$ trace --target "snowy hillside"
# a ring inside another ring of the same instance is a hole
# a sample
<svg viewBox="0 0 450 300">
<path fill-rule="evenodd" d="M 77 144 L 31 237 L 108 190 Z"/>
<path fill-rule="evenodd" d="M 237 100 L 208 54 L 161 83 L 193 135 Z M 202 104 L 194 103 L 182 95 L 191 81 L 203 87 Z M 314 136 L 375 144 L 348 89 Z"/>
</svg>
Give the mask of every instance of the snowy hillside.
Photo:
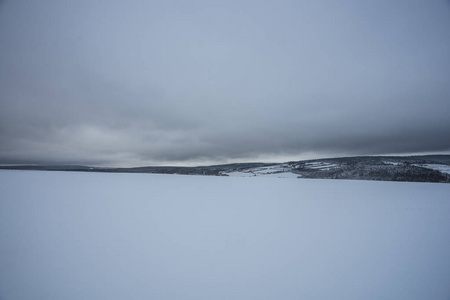
<svg viewBox="0 0 450 300">
<path fill-rule="evenodd" d="M 291 172 L 291 167 L 285 164 L 275 164 L 273 165 L 253 168 L 249 168 L 224 172 L 220 173 L 223 175 L 235 177 L 251 177 L 260 176 L 267 177 L 290 178 L 297 178 L 299 175 Z"/>
<path fill-rule="evenodd" d="M 229 170 L 221 172 L 222 175 L 242 177 L 266 176 L 285 178 L 311 178 L 334 179 L 354 179 L 367 180 L 390 181 L 433 182 L 450 182 L 450 156 L 446 155 L 441 155 L 437 156 L 395 157 L 355 157 L 341 158 L 321 159 L 306 161 L 289 162 L 281 164 L 273 164 L 268 166 L 243 168 Z"/>
<path fill-rule="evenodd" d="M 401 156 L 391 157 L 376 156 L 346 157 L 297 161 L 282 163 L 239 163 L 220 165 L 189 167 L 157 166 L 151 166 L 124 168 L 94 167 L 74 165 L 34 165 L 0 166 L 0 169 L 31 170 L 72 171 L 118 173 L 141 173 L 164 174 L 203 175 L 241 177 L 266 177 L 289 178 L 351 179 L 386 181 L 433 182 L 442 182 L 450 183 L 450 155 L 426 155 L 424 156 Z"/>
<path fill-rule="evenodd" d="M 413 166 L 421 167 L 423 168 L 435 170 L 445 174 L 449 174 L 450 176 L 450 167 L 449 165 L 437 164 L 416 164 Z"/>
<path fill-rule="evenodd" d="M 439 300 L 450 299 L 450 184 L 320 180 L 281 180 L 274 178 L 237 178 L 231 177 L 28 171 L 2 171 L 0 176 L 0 300 L 44 299 L 48 300 L 111 299 L 246 299 L 346 299 Z"/>
</svg>

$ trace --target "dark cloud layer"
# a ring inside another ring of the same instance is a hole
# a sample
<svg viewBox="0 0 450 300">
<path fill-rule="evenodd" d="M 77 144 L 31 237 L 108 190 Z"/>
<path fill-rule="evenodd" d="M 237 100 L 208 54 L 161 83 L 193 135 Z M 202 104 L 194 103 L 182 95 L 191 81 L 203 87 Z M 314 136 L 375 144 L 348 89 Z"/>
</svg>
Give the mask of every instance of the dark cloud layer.
<svg viewBox="0 0 450 300">
<path fill-rule="evenodd" d="M 450 8 L 447 1 L 118 1 L 18 1 L 0 1 L 0 106 L 0 163 L 78 163 L 98 165 L 182 164 L 312 157 L 317 156 L 450 152 Z"/>
</svg>

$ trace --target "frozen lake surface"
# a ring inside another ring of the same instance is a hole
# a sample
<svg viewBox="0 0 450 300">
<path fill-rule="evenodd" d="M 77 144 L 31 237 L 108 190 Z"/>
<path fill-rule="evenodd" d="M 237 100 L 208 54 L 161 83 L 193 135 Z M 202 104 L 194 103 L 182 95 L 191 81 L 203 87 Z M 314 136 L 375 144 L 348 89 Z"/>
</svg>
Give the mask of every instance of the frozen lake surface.
<svg viewBox="0 0 450 300">
<path fill-rule="evenodd" d="M 195 176 L 26 171 L 0 171 L 0 300 L 40 299 L 53 300 L 106 299 L 228 299 L 340 299 L 344 300 L 393 299 L 397 300 L 450 299 L 450 184 L 263 178 L 211 177 Z"/>
</svg>

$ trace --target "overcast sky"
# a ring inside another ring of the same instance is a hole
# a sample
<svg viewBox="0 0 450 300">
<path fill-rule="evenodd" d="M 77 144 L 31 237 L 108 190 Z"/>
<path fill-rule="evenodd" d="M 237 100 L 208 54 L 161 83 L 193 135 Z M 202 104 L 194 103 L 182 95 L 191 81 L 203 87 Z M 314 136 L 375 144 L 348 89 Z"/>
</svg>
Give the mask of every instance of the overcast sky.
<svg viewBox="0 0 450 300">
<path fill-rule="evenodd" d="M 43 163 L 103 165 L 207 164 L 240 161 L 278 161 L 329 156 L 450 152 L 450 2 L 445 0 L 301 1 L 231 1 L 178 1 L 0 0 L 0 163 Z"/>
</svg>

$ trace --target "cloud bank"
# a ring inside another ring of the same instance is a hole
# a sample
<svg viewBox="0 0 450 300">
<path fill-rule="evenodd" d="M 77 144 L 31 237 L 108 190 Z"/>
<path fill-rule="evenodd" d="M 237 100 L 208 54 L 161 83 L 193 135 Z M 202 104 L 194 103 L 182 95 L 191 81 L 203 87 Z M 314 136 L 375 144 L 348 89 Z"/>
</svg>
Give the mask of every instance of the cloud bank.
<svg viewBox="0 0 450 300">
<path fill-rule="evenodd" d="M 2 49 L 0 60 L 0 163 L 73 163 L 99 165 L 187 164 L 191 163 L 273 159 L 288 157 L 393 154 L 450 151 L 450 7 L 446 1 L 340 1 L 302 1 L 298 3 L 282 1 L 132 1 L 111 3 L 102 1 L 23 1 L 4 1 L 0 7 L 0 42 Z"/>
</svg>

